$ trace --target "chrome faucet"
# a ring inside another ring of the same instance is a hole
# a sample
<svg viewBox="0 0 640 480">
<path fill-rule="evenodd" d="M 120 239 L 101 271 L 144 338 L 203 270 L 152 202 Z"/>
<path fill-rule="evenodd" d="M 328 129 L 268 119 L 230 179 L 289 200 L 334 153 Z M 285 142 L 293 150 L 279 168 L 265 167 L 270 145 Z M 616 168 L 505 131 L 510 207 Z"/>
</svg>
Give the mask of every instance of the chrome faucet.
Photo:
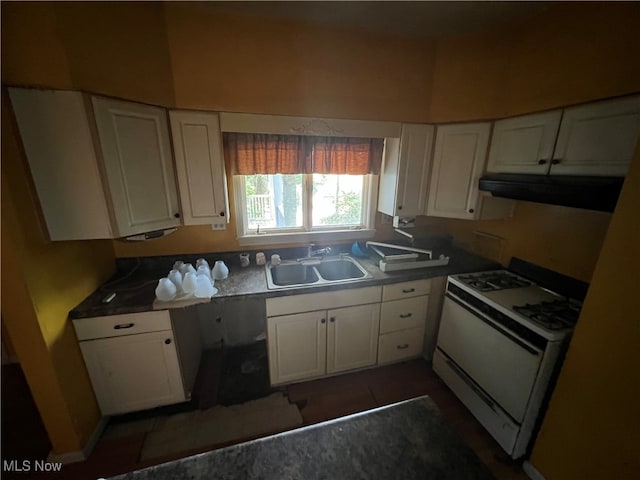
<svg viewBox="0 0 640 480">
<path fill-rule="evenodd" d="M 316 245 L 312 243 L 307 246 L 307 253 L 306 257 L 298 258 L 297 261 L 309 260 L 313 258 L 318 256 L 322 256 L 331 255 L 332 251 L 331 247 L 326 247 L 315 250 L 312 248 Z"/>
</svg>

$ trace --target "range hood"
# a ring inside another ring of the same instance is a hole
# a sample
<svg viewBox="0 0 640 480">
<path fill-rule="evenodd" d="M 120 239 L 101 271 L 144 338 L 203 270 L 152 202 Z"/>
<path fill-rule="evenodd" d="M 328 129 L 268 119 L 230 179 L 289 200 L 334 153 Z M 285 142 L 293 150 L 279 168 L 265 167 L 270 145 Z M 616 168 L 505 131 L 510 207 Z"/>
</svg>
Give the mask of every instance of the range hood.
<svg viewBox="0 0 640 480">
<path fill-rule="evenodd" d="M 610 212 L 614 211 L 624 178 L 620 177 L 574 176 L 556 175 L 502 174 L 491 174 L 480 178 L 479 185 L 480 190 L 490 192 L 493 196 L 549 204 L 566 206 L 591 210 Z"/>
</svg>

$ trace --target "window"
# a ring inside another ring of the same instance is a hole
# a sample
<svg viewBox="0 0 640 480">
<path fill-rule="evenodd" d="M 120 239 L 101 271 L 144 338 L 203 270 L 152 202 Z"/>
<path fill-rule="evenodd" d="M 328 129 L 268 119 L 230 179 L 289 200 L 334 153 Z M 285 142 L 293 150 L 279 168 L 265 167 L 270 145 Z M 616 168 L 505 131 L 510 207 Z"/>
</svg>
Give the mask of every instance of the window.
<svg viewBox="0 0 640 480">
<path fill-rule="evenodd" d="M 370 172 L 379 168 L 382 152 L 382 139 L 361 139 L 249 134 L 225 134 L 225 155 L 230 171 L 234 173 L 234 186 L 238 234 L 241 244 L 251 244 L 300 240 L 301 236 L 316 240 L 330 240 L 372 237 L 376 195 L 375 184 L 378 176 Z M 371 157 L 375 161 L 372 168 Z"/>
</svg>

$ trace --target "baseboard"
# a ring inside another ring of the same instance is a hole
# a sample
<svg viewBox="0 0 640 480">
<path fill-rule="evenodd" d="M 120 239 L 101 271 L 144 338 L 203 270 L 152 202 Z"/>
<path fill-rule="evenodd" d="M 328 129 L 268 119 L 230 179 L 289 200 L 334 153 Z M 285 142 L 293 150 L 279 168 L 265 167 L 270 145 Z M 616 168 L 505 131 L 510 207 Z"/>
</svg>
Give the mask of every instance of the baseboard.
<svg viewBox="0 0 640 480">
<path fill-rule="evenodd" d="M 531 480 L 545 480 L 544 476 L 527 460 L 528 461 L 524 461 L 522 466 L 523 470 L 526 474 Z"/>
<path fill-rule="evenodd" d="M 81 462 L 86 460 L 92 452 L 96 444 L 100 438 L 103 432 L 106 427 L 110 417 L 106 416 L 101 418 L 82 450 L 67 452 L 58 454 L 51 451 L 47 458 L 47 462 L 59 462 L 65 464 Z"/>
</svg>

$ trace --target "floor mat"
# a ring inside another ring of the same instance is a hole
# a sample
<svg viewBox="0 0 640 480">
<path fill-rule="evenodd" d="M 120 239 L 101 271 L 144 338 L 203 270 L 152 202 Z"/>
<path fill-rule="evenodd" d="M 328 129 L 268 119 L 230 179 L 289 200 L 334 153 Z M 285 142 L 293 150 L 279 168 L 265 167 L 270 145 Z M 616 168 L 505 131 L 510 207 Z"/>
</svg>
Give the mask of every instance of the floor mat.
<svg viewBox="0 0 640 480">
<path fill-rule="evenodd" d="M 267 396 L 275 392 L 270 386 L 266 341 L 262 340 L 245 346 L 231 347 L 224 347 L 221 377 L 217 400 L 218 404 L 226 406 L 234 405 Z"/>
<path fill-rule="evenodd" d="M 297 406 L 289 403 L 285 395 L 281 393 L 276 393 L 269 396 L 241 404 L 228 407 L 219 405 L 207 410 L 198 410 L 165 417 L 157 418 L 153 428 L 145 437 L 140 459 L 142 461 L 209 446 L 213 446 L 230 442 L 288 430 L 302 425 L 303 421 Z"/>
</svg>

